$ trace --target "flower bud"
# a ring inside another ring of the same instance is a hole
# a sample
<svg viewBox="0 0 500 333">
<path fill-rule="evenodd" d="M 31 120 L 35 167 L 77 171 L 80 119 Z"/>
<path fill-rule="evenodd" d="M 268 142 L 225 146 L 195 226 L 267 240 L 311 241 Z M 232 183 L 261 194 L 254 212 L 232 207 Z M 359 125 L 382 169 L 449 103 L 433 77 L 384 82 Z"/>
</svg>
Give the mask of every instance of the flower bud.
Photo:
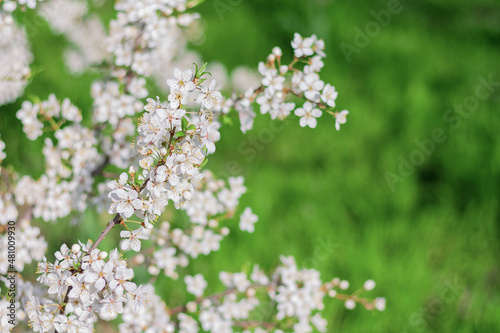
<svg viewBox="0 0 500 333">
<path fill-rule="evenodd" d="M 355 301 L 351 299 L 350 299 L 345 302 L 345 307 L 350 310 L 354 309 L 356 305 Z"/>
<path fill-rule="evenodd" d="M 213 305 L 212 304 L 211 300 L 207 299 L 206 299 L 202 301 L 201 306 L 203 308 L 208 308 Z"/>
<path fill-rule="evenodd" d="M 381 297 L 377 297 L 374 302 L 375 306 L 376 309 L 380 311 L 384 311 L 386 306 L 386 302 L 385 298 Z"/>
<path fill-rule="evenodd" d="M 71 249 L 72 252 L 76 254 L 81 250 L 81 248 L 79 244 L 74 244 Z"/>
<path fill-rule="evenodd" d="M 143 254 L 139 254 L 137 255 L 133 258 L 133 262 L 138 265 L 139 265 L 143 263 L 144 263 L 145 259 L 145 258 Z"/>
<path fill-rule="evenodd" d="M 375 288 L 375 283 L 374 281 L 370 279 L 371 280 L 367 280 L 364 284 L 364 286 L 363 286 L 366 291 L 369 291 Z"/>
<path fill-rule="evenodd" d="M 272 54 L 278 58 L 282 56 L 282 52 L 281 48 L 280 48 L 276 46 L 276 48 L 275 46 L 272 50 Z"/>
<path fill-rule="evenodd" d="M 160 272 L 159 268 L 153 265 L 150 265 L 148 268 L 148 273 L 152 275 L 158 275 Z"/>
<path fill-rule="evenodd" d="M 250 288 L 248 290 L 247 288 L 246 295 L 246 296 L 250 298 L 250 297 L 254 297 L 256 293 L 255 290 L 256 289 Z"/>
<path fill-rule="evenodd" d="M 339 284 L 340 289 L 344 290 L 349 288 L 349 282 L 346 280 L 342 280 Z"/>
<path fill-rule="evenodd" d="M 282 75 L 286 74 L 288 71 L 288 66 L 284 65 L 281 65 L 279 68 L 279 73 Z"/>
<path fill-rule="evenodd" d="M 192 313 L 197 311 L 197 303 L 192 301 L 186 304 L 187 311 Z"/>
</svg>

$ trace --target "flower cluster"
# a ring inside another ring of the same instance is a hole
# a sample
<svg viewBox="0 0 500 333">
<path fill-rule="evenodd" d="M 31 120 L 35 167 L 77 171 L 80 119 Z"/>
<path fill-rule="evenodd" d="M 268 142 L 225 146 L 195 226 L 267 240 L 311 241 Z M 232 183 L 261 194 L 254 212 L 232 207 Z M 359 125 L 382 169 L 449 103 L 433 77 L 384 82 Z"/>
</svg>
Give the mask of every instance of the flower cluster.
<svg viewBox="0 0 500 333">
<path fill-rule="evenodd" d="M 179 48 L 183 47 L 181 32 L 177 27 L 187 27 L 200 16 L 196 14 L 184 13 L 187 7 L 187 0 L 164 1 L 160 0 L 145 1 L 125 0 L 116 3 L 115 8 L 118 12 L 118 18 L 110 23 L 110 35 L 107 43 L 108 51 L 116 56 L 115 65 L 129 67 L 139 75 L 149 75 L 153 73 L 157 66 L 163 62 L 169 62 Z M 173 16 L 174 12 L 179 13 Z"/>
<path fill-rule="evenodd" d="M 132 317 L 132 304 L 126 304 L 123 317 L 124 323 L 120 325 L 120 332 L 147 332 L 151 331 L 168 332 L 197 332 L 201 329 L 208 332 L 231 332 L 235 329 L 249 330 L 255 328 L 255 332 L 266 332 L 270 330 L 280 333 L 291 330 L 298 333 L 309 333 L 314 329 L 325 333 L 327 329 L 327 322 L 319 313 L 324 307 L 323 300 L 326 295 L 347 301 L 345 306 L 352 309 L 351 304 L 359 303 L 369 310 L 377 309 L 383 312 L 386 299 L 380 298 L 370 300 L 359 297 L 360 292 L 372 290 L 376 284 L 369 279 L 362 289 L 350 295 L 339 293 L 350 286 L 348 282 L 337 278 L 327 282 L 322 282 L 319 272 L 313 269 L 298 269 L 293 257 L 281 256 L 282 265 L 278 266 L 274 273 L 268 276 L 255 264 L 250 275 L 243 272 L 221 272 L 219 277 L 226 290 L 215 294 L 204 296 L 208 284 L 201 274 L 185 277 L 187 291 L 197 298 L 183 305 L 168 308 L 157 296 L 151 297 L 151 302 L 141 309 L 139 318 Z M 260 307 L 268 302 L 275 308 L 263 313 Z M 262 321 L 263 318 L 276 318 L 272 321 Z M 157 321 L 163 325 L 158 327 Z"/>
<path fill-rule="evenodd" d="M 37 182 L 28 176 L 23 176 L 16 186 L 16 202 L 21 205 L 28 204 L 34 206 L 33 213 L 34 217 L 41 217 L 46 221 L 52 221 L 70 214 L 72 210 L 83 211 L 87 206 L 88 195 L 92 189 L 93 181 L 92 174 L 103 160 L 97 149 L 97 141 L 92 131 L 80 124 L 82 117 L 80 111 L 66 98 L 61 104 L 52 93 L 47 100 L 33 104 L 28 101 L 23 102 L 22 109 L 17 112 L 17 117 L 23 122 L 23 129 L 32 141 L 42 134 L 44 123 L 48 124 L 50 129 L 55 131 L 56 144 L 50 139 L 46 137 L 43 151 L 47 170 Z M 66 126 L 61 126 L 67 122 L 72 122 Z M 43 121 L 38 120 L 40 116 Z"/>
<path fill-rule="evenodd" d="M 24 266 L 29 264 L 33 261 L 40 261 L 45 253 L 47 246 L 45 239 L 41 233 L 40 228 L 31 225 L 30 221 L 32 209 L 30 208 L 19 209 L 16 195 L 13 184 L 17 179 L 17 174 L 7 168 L 3 168 L 1 164 L 6 155 L 2 150 L 5 146 L 4 142 L 0 140 L 0 178 L 2 181 L 0 183 L 0 275 L 7 274 L 11 265 L 19 272 L 24 271 Z M 8 254 L 12 254 L 12 244 L 15 244 L 15 260 Z"/>
<path fill-rule="evenodd" d="M 115 319 L 118 314 L 123 313 L 124 304 L 129 303 L 136 309 L 143 307 L 148 302 L 152 292 L 151 288 L 144 286 L 138 286 L 130 280 L 134 277 L 133 270 L 127 267 L 126 261 L 122 258 L 117 249 L 109 253 L 92 247 L 92 242 L 75 244 L 70 248 L 63 244 L 60 250 L 55 253 L 56 262 L 51 263 L 44 260 L 38 264 L 38 271 L 40 275 L 37 280 L 48 287 L 49 297 L 55 300 L 45 299 L 41 300 L 35 296 L 30 296 L 30 300 L 26 305 L 26 310 L 31 326 L 35 332 L 46 332 L 54 329 L 60 332 L 92 332 L 94 324 L 99 317 L 105 320 Z"/>
<path fill-rule="evenodd" d="M 184 47 L 182 28 L 191 26 L 198 14 L 183 13 L 187 8 L 187 1 L 183 0 L 166 2 L 161 0 L 147 1 L 149 2 L 128 0 L 116 2 L 115 7 L 118 13 L 117 18 L 111 21 L 109 35 L 106 39 L 106 51 L 113 56 L 114 62 L 111 73 L 112 79 L 104 82 L 100 81 L 95 82 L 92 87 L 92 96 L 94 100 L 94 112 L 93 119 L 96 124 L 110 124 L 118 132 L 122 121 L 125 117 L 134 115 L 142 110 L 142 104 L 139 100 L 145 98 L 148 94 L 145 77 L 151 75 L 165 72 L 164 67 L 171 65 L 173 59 Z M 110 145 L 114 149 L 111 155 L 127 155 L 128 151 L 121 143 L 114 142 Z M 89 34 L 89 29 L 84 29 L 85 34 Z M 129 164 L 124 161 L 118 166 Z"/>
<path fill-rule="evenodd" d="M 91 65 L 98 65 L 108 56 L 108 52 L 102 42 L 106 37 L 105 29 L 100 19 L 94 14 L 88 14 L 88 6 L 86 2 L 71 0 L 50 0 L 41 4 L 38 11 L 46 20 L 55 31 L 60 34 L 64 34 L 74 47 L 65 50 L 64 55 L 67 65 L 71 72 L 80 73 Z"/>
<path fill-rule="evenodd" d="M 27 219 L 22 219 L 16 222 L 15 235 L 16 243 L 15 241 L 16 258 L 14 265 L 15 269 L 20 272 L 24 270 L 24 266 L 29 264 L 34 261 L 38 262 L 42 259 L 47 247 L 47 243 L 42 235 L 39 228 L 31 225 Z M 7 274 L 10 264 L 7 255 L 9 253 L 8 246 L 8 238 L 7 234 L 4 230 L 6 223 L 0 223 L 0 250 L 2 255 L 0 257 L 0 274 Z M 16 221 L 13 217 L 10 221 Z"/>
<path fill-rule="evenodd" d="M 171 322 L 167 307 L 160 297 L 154 293 L 154 288 L 151 284 L 144 287 L 149 289 L 151 294 L 149 301 L 145 306 L 138 308 L 134 307 L 133 302 L 128 302 L 124 307 L 122 318 L 123 322 L 119 326 L 119 333 L 138 332 L 154 333 L 158 332 L 163 333 L 175 332 L 175 323 Z"/>
<path fill-rule="evenodd" d="M 125 238 L 122 244 L 123 251 L 130 248 L 137 251 L 141 246 L 140 240 L 150 238 L 154 243 L 153 247 L 145 250 L 154 250 L 152 258 L 148 262 L 148 272 L 153 275 L 158 275 L 162 270 L 168 277 L 177 278 L 179 274 L 178 268 L 187 266 L 190 258 L 196 258 L 200 255 L 207 255 L 212 252 L 220 250 L 220 243 L 229 233 L 228 226 L 222 226 L 222 222 L 232 217 L 239 203 L 239 199 L 246 191 L 243 182 L 243 177 L 229 178 L 229 187 L 226 187 L 224 181 L 215 179 L 210 172 L 206 170 L 204 179 L 205 185 L 200 189 L 195 191 L 191 200 L 181 207 L 187 214 L 192 225 L 182 228 L 172 228 L 170 222 L 162 222 L 158 228 L 150 229 L 138 228 L 134 232 L 122 231 L 121 236 Z M 144 263 L 144 256 L 140 253 L 136 258 L 138 263 Z M 242 231 L 248 225 L 244 224 Z"/>
<path fill-rule="evenodd" d="M 260 62 L 258 68 L 262 78 L 260 87 L 256 89 L 249 89 L 241 96 L 231 100 L 229 104 L 234 106 L 240 116 L 241 128 L 244 133 L 253 127 L 253 119 L 255 115 L 252 105 L 253 100 L 259 105 L 261 114 L 269 113 L 272 119 L 284 120 L 293 112 L 300 118 L 300 126 L 313 128 L 317 127 L 317 119 L 325 112 L 329 113 L 335 117 L 337 130 L 339 130 L 339 125 L 345 123 L 348 111 L 334 112 L 330 109 L 335 107 L 338 94 L 334 86 L 324 83 L 320 78 L 319 73 L 324 65 L 322 60 L 325 56 L 323 40 L 319 39 L 314 35 L 305 39 L 296 32 L 291 43 L 294 50 L 294 59 L 288 64 L 281 64 L 282 50 L 278 47 L 273 48 L 272 52 L 268 57 L 266 62 Z M 303 100 L 303 105 L 298 107 L 294 100 Z"/>
<path fill-rule="evenodd" d="M 190 69 L 183 72 L 176 70 L 175 75 L 169 82 L 171 89 L 169 97 L 169 103 L 160 103 L 159 98 L 157 100 L 149 99 L 137 130 L 139 135 L 136 139 L 135 148 L 141 157 L 140 164 L 143 173 L 130 172 L 131 180 L 125 172 L 120 176 L 120 180 L 108 183 L 111 190 L 109 197 L 112 201 L 109 211 L 110 214 L 120 213 L 126 220 L 134 214 L 153 220 L 160 216 L 169 200 L 173 201 L 176 207 L 182 206 L 192 198 L 196 188 L 200 186 L 203 174 L 198 171 L 204 161 L 206 155 L 215 151 L 215 143 L 221 137 L 217 130 L 221 124 L 211 122 L 210 115 L 211 110 L 220 101 L 220 93 L 211 88 L 212 82 L 209 86 L 202 84 L 201 75 L 198 71 L 194 76 Z M 190 94 L 196 94 L 196 101 L 200 106 L 192 115 L 188 115 L 183 107 Z"/>
<path fill-rule="evenodd" d="M 0 66 L 0 106 L 13 101 L 22 94 L 30 76 L 30 70 L 29 65 L 32 60 L 32 56 L 24 29 L 17 26 L 14 21 L 13 17 L 9 14 L 5 13 L 0 10 L 0 58 L 2 62 Z M 4 9 L 8 4 L 4 3 Z"/>
<path fill-rule="evenodd" d="M 57 99 L 55 95 L 51 93 L 47 100 L 36 103 L 32 103 L 28 101 L 24 101 L 22 104 L 22 108 L 17 112 L 17 118 L 20 119 L 23 124 L 23 130 L 30 140 L 36 140 L 43 132 L 44 121 L 48 122 L 54 130 L 59 129 L 63 122 L 70 121 L 77 123 L 81 122 L 82 116 L 78 108 L 72 104 L 70 100 L 67 97 L 61 104 Z M 56 124 L 55 120 L 61 120 L 60 124 Z M 43 118 L 40 121 L 39 117 Z"/>
<path fill-rule="evenodd" d="M 19 5 L 23 10 L 26 7 L 33 9 L 36 7 L 37 3 L 42 1 L 44 0 L 4 0 L 2 6 L 3 10 L 7 11 L 8 12 L 12 12 L 18 8 Z"/>
<path fill-rule="evenodd" d="M 131 78 L 128 82 L 127 94 L 122 92 L 120 83 L 116 81 L 102 82 L 95 82 L 92 86 L 91 94 L 94 100 L 94 110 L 93 121 L 97 124 L 104 123 L 108 123 L 115 127 L 119 126 L 121 120 L 128 116 L 132 116 L 142 110 L 142 104 L 138 99 L 146 97 L 148 92 L 145 87 L 146 80 L 138 78 Z"/>
<path fill-rule="evenodd" d="M 17 219 L 18 215 L 18 211 L 15 203 L 15 199 L 12 193 L 5 190 L 0 192 L 0 226 L 6 225 L 9 221 L 13 221 Z M 2 172 L 3 174 L 3 169 Z"/>
</svg>

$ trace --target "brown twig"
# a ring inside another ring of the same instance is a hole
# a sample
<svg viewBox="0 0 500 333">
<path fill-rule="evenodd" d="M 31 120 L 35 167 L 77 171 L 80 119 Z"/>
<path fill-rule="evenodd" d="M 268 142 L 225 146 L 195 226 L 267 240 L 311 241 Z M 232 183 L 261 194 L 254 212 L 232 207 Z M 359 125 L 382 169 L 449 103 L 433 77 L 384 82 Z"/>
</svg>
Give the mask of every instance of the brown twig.
<svg viewBox="0 0 500 333">
<path fill-rule="evenodd" d="M 91 247 L 87 253 L 91 253 L 102 241 L 106 236 L 111 229 L 116 225 L 121 223 L 124 220 L 118 212 L 113 219 L 109 221 L 105 229 L 103 230 L 98 238 Z"/>
<path fill-rule="evenodd" d="M 109 164 L 110 160 L 110 158 L 107 154 L 104 160 L 91 174 L 92 177 L 95 177 L 101 175 L 105 167 Z"/>
</svg>

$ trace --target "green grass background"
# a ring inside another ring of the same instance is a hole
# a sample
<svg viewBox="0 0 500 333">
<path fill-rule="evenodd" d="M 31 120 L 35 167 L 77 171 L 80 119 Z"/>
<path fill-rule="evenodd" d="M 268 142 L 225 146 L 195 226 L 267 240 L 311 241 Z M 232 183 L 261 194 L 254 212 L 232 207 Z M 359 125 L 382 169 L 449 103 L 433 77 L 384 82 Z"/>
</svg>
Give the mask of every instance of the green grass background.
<svg viewBox="0 0 500 333">
<path fill-rule="evenodd" d="M 207 61 L 220 61 L 230 69 L 242 64 L 254 67 L 278 44 L 288 54 L 294 31 L 306 36 L 314 33 L 325 40 L 327 57 L 321 77 L 339 90 L 338 108 L 350 110 L 348 121 L 338 133 L 334 128 L 334 120 L 325 116 L 315 130 L 300 128 L 296 117 L 291 117 L 282 130 L 272 132 L 268 116 L 257 117 L 255 128 L 246 135 L 241 134 L 237 126 L 223 128 L 217 152 L 209 161 L 208 168 L 221 175 L 231 174 L 234 168 L 245 176 L 248 192 L 242 200 L 242 207 L 251 206 L 259 218 L 255 233 L 250 235 L 237 230 L 237 219 L 233 221 L 231 236 L 225 239 L 219 252 L 194 260 L 185 272 L 203 272 L 209 281 L 215 282 L 220 270 L 235 271 L 251 263 L 258 263 L 268 271 L 276 265 L 280 254 L 294 255 L 299 265 L 318 269 L 325 280 L 336 276 L 350 280 L 353 291 L 370 277 L 377 282 L 377 287 L 367 296 L 386 296 L 386 312 L 369 312 L 360 307 L 347 311 L 339 300 L 328 300 L 324 315 L 329 321 L 328 332 L 500 332 L 500 275 L 499 248 L 500 147 L 499 86 L 456 126 L 444 120 L 445 112 L 474 94 L 481 76 L 500 82 L 500 3 L 496 1 L 401 1 L 402 10 L 348 62 L 339 46 L 343 42 L 353 45 L 357 27 L 363 31 L 367 23 L 374 20 L 371 12 L 387 9 L 389 1 L 262 0 L 248 1 L 222 0 L 205 2 L 198 8 L 203 17 L 204 43 L 192 47 Z M 89 87 L 96 74 L 74 77 L 66 73 L 61 66 L 61 47 L 67 43 L 63 37 L 53 35 L 45 24 L 41 23 L 30 37 L 35 57 L 34 68 L 41 70 L 26 90 L 26 95 L 44 98 L 52 91 L 60 98 L 68 96 L 87 114 L 91 105 Z M 12 164 L 21 173 L 39 174 L 42 170 L 41 142 L 32 143 L 23 137 L 20 124 L 14 115 L 22 99 L 1 108 L 0 132 L 7 145 L 7 164 Z M 97 237 L 106 219 L 88 211 L 81 226 L 61 228 L 40 223 L 52 244 Z M 406 160 L 421 150 L 415 141 L 429 140 L 434 129 L 443 129 L 447 138 L 392 189 L 386 178 L 387 171 L 397 175 L 401 158 Z M 160 277 L 158 285 L 168 304 L 174 306 L 186 301 L 181 282 Z M 110 7 L 107 3 L 101 15 L 108 20 Z M 104 245 L 111 247 L 116 238 L 114 234 Z M 219 291 L 221 286 L 213 286 L 208 291 Z"/>
</svg>

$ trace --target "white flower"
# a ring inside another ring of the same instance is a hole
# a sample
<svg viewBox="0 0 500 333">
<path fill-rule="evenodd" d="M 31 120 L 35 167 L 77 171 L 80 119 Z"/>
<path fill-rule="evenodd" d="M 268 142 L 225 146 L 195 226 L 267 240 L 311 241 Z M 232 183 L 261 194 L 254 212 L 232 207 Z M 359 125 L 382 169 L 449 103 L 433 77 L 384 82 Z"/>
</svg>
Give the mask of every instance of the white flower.
<svg viewBox="0 0 500 333">
<path fill-rule="evenodd" d="M 142 233 L 146 230 L 142 227 L 140 228 L 135 230 L 131 232 L 127 230 L 121 231 L 120 233 L 120 237 L 125 238 L 127 238 L 122 242 L 121 247 L 124 251 L 130 248 L 135 251 L 139 252 L 141 247 L 141 243 L 140 241 L 141 239 L 146 240 L 150 238 Z"/>
<path fill-rule="evenodd" d="M 262 285 L 266 285 L 269 283 L 269 279 L 265 274 L 262 270 L 261 272 L 259 265 L 255 264 L 254 267 L 250 277 L 252 280 L 253 281 Z"/>
<path fill-rule="evenodd" d="M 202 127 L 200 135 L 202 144 L 205 145 L 209 153 L 213 153 L 216 150 L 214 142 L 216 142 L 220 140 L 220 134 L 217 130 L 218 124 L 214 122 L 214 123 Z"/>
<path fill-rule="evenodd" d="M 242 272 L 237 272 L 239 273 L 234 273 L 232 277 L 232 281 L 236 289 L 241 292 L 245 292 L 248 287 L 250 286 L 250 282 L 247 278 L 247 276 L 246 274 Z"/>
<path fill-rule="evenodd" d="M 189 316 L 183 313 L 179 313 L 178 317 L 179 319 L 179 332 L 182 333 L 195 333 L 199 332 L 198 322 L 196 320 Z M 189 303 L 192 304 L 194 303 Z"/>
<path fill-rule="evenodd" d="M 112 277 L 112 271 L 113 267 L 111 263 L 107 263 L 105 264 L 93 264 L 92 267 L 93 271 L 86 272 L 85 277 L 85 282 L 89 283 L 94 284 L 94 286 L 98 292 L 102 290 L 105 286 L 107 280 L 108 282 Z"/>
<path fill-rule="evenodd" d="M 324 83 L 319 77 L 318 73 L 312 73 L 306 75 L 303 80 L 299 85 L 299 89 L 304 92 L 305 97 L 310 100 L 317 103 L 320 99 L 320 95 L 319 91 L 324 88 Z"/>
<path fill-rule="evenodd" d="M 187 291 L 197 297 L 198 297 L 202 296 L 204 291 L 207 286 L 207 283 L 204 278 L 202 274 L 198 274 L 194 276 L 187 275 L 184 280 L 187 286 Z"/>
<path fill-rule="evenodd" d="M 129 281 L 133 278 L 134 272 L 133 274 L 133 269 L 120 267 L 117 270 L 114 276 L 109 283 L 109 288 L 115 291 L 116 295 L 121 296 L 123 295 L 124 291 L 126 291 L 130 293 L 134 292 L 137 288 L 136 284 Z"/>
<path fill-rule="evenodd" d="M 277 108 L 271 110 L 270 113 L 271 119 L 277 119 L 282 120 L 289 116 L 291 112 L 295 107 L 295 103 L 291 102 L 287 103 L 281 103 L 277 104 Z"/>
<path fill-rule="evenodd" d="M 141 308 L 144 308 L 145 306 L 150 300 L 153 294 L 153 289 L 151 285 L 141 285 L 136 289 L 133 303 L 134 311 L 136 311 Z"/>
<path fill-rule="evenodd" d="M 91 294 L 90 296 L 89 286 L 82 281 L 79 281 L 77 277 L 75 276 L 71 276 L 73 277 L 68 278 L 67 282 L 72 288 L 68 295 L 69 297 L 76 298 L 80 298 L 83 303 L 85 304 L 89 302 Z"/>
<path fill-rule="evenodd" d="M 315 53 L 321 57 L 326 57 L 326 55 L 324 52 L 325 44 L 323 40 L 321 39 L 317 39 L 316 35 L 312 35 L 311 37 L 314 41 L 313 49 Z"/>
<path fill-rule="evenodd" d="M 113 202 L 110 207 L 109 212 L 111 214 L 117 213 L 122 214 L 124 218 L 128 218 L 133 215 L 136 209 L 141 209 L 143 206 L 142 201 L 138 197 L 138 193 L 133 189 L 126 190 L 118 188 L 109 193 L 108 197 L 110 197 Z"/>
<path fill-rule="evenodd" d="M 55 255 L 56 259 L 60 261 L 59 265 L 64 268 L 65 268 L 69 267 L 73 265 L 73 259 L 70 250 L 66 244 L 63 244 L 60 249 L 60 251 L 55 252 Z"/>
<path fill-rule="evenodd" d="M 330 85 L 331 84 L 326 84 L 324 88 L 323 89 L 321 96 L 321 100 L 331 107 L 335 107 L 335 101 L 338 95 L 338 93 L 335 89 L 335 87 Z"/>
<path fill-rule="evenodd" d="M 103 305 L 100 312 L 101 316 L 107 316 L 112 317 L 116 315 L 118 313 L 123 313 L 123 302 L 126 302 L 127 300 L 125 297 L 117 295 L 112 294 L 100 302 Z"/>
<path fill-rule="evenodd" d="M 311 318 L 311 323 L 316 327 L 318 331 L 322 332 L 326 332 L 327 324 L 327 320 L 322 317 L 321 316 L 319 313 L 317 313 L 312 317 Z"/>
<path fill-rule="evenodd" d="M 72 104 L 71 105 L 71 101 L 67 98 L 66 97 L 63 101 L 61 108 L 62 117 L 68 120 L 76 122 L 81 122 L 82 118 L 82 116 L 78 108 Z"/>
<path fill-rule="evenodd" d="M 296 33 L 295 32 L 294 37 L 294 38 L 291 43 L 292 47 L 293 47 L 295 56 L 299 58 L 305 56 L 311 56 L 314 52 L 312 46 L 313 48 L 314 39 L 310 38 L 302 38 L 300 34 Z"/>
<path fill-rule="evenodd" d="M 255 229 L 254 225 L 258 220 L 258 216 L 253 213 L 251 208 L 247 207 L 243 212 L 240 217 L 240 219 L 239 226 L 241 230 L 253 233 Z"/>
<path fill-rule="evenodd" d="M 153 254 L 157 267 L 164 269 L 166 275 L 171 276 L 175 275 L 175 271 L 178 264 L 179 259 L 176 255 L 176 249 L 172 247 L 165 247 L 157 251 Z"/>
<path fill-rule="evenodd" d="M 144 110 L 150 112 L 150 113 L 154 113 L 157 109 L 161 107 L 161 104 L 159 100 L 159 98 L 157 95 L 157 99 L 156 101 L 151 98 L 146 99 L 148 103 L 145 107 L 144 105 Z"/>
<path fill-rule="evenodd" d="M 174 71 L 174 78 L 167 79 L 167 83 L 172 91 L 182 90 L 191 91 L 195 89 L 195 85 L 193 81 L 192 82 L 193 76 L 193 72 L 189 69 L 183 72 L 177 68 L 175 68 Z"/>
<path fill-rule="evenodd" d="M 62 294 L 64 288 L 64 291 L 66 286 L 65 283 L 66 277 L 61 275 L 61 271 L 56 271 L 56 273 L 52 273 L 48 274 L 47 279 L 47 285 L 49 286 L 48 293 L 51 294 L 56 294 L 59 298 Z"/>
<path fill-rule="evenodd" d="M 214 90 L 216 86 L 216 81 L 213 79 L 209 85 L 204 84 L 201 89 L 202 93 L 197 97 L 196 102 L 206 109 L 210 110 L 213 108 L 217 108 L 222 101 L 222 96 L 220 92 L 216 90 Z"/>
<path fill-rule="evenodd" d="M 188 101 L 188 95 L 186 91 L 182 89 L 178 90 L 172 90 L 170 94 L 168 95 L 168 99 L 170 102 L 169 107 L 174 110 L 179 108 L 181 104 L 182 105 L 186 104 Z"/>
<path fill-rule="evenodd" d="M 317 126 L 317 122 L 316 118 L 320 117 L 322 114 L 320 110 L 316 108 L 314 108 L 315 106 L 316 105 L 308 101 L 306 101 L 303 106 L 304 107 L 296 109 L 294 113 L 298 116 L 301 117 L 300 120 L 300 126 L 302 127 L 309 126 L 310 128 L 314 128 Z"/>
<path fill-rule="evenodd" d="M 335 126 L 336 130 L 340 130 L 340 125 L 346 123 L 346 117 L 349 113 L 349 111 L 345 110 L 344 110 L 339 113 L 337 113 L 335 117 L 336 121 Z"/>
</svg>

